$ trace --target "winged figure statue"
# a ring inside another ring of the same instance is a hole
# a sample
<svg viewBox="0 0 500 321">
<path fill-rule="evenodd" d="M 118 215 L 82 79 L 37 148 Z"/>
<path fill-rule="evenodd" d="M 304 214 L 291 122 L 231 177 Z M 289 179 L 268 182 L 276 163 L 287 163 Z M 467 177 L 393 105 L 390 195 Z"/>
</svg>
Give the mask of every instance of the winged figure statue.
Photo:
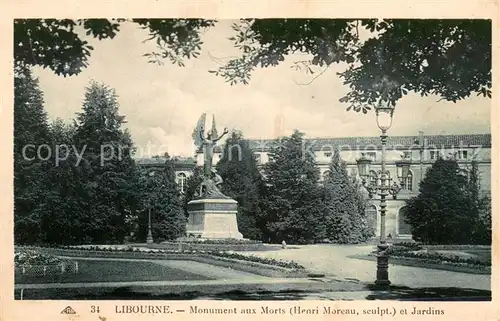
<svg viewBox="0 0 500 321">
<path fill-rule="evenodd" d="M 222 137 L 228 133 L 227 127 L 219 137 L 216 127 L 215 116 L 213 116 L 212 127 L 205 137 L 205 133 L 206 113 L 203 113 L 200 117 L 198 121 L 197 126 L 193 133 L 193 138 L 196 146 L 202 148 L 204 156 L 204 173 L 205 177 L 209 179 L 213 176 L 212 165 L 213 155 L 216 144 Z"/>
</svg>

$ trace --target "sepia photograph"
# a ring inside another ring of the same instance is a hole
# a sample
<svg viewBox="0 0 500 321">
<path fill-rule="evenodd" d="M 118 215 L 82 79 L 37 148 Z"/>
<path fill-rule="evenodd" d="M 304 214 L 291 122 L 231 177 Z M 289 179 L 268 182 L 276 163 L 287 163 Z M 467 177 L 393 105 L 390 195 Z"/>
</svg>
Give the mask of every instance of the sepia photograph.
<svg viewBox="0 0 500 321">
<path fill-rule="evenodd" d="M 497 147 L 492 145 L 492 19 L 289 18 L 246 18 L 236 19 L 167 18 L 13 19 L 13 243 L 13 300 L 114 300 L 327 301 L 379 300 L 402 301 L 492 301 L 492 160 Z M 315 308 L 291 307 L 290 314 L 337 314 L 392 315 L 390 308 L 344 309 L 331 304 Z M 114 307 L 114 314 L 166 314 L 169 307 L 122 302 Z M 406 315 L 443 316 L 444 310 L 430 306 L 408 308 Z M 190 304 L 189 314 L 219 314 L 218 307 Z M 261 306 L 258 314 L 284 315 L 280 307 Z M 61 314 L 74 314 L 70 305 Z"/>
</svg>

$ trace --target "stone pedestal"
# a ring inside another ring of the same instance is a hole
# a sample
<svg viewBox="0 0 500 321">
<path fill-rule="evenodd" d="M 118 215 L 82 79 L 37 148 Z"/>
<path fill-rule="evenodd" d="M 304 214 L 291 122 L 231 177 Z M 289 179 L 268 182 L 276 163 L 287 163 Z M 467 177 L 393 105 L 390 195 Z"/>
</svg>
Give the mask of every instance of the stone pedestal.
<svg viewBox="0 0 500 321">
<path fill-rule="evenodd" d="M 187 227 L 187 235 L 188 237 L 192 236 L 207 239 L 223 239 L 228 238 L 241 239 L 243 238 L 242 234 L 238 231 L 237 220 L 237 203 L 234 199 L 203 198 L 190 201 L 187 206 L 189 217 Z"/>
</svg>

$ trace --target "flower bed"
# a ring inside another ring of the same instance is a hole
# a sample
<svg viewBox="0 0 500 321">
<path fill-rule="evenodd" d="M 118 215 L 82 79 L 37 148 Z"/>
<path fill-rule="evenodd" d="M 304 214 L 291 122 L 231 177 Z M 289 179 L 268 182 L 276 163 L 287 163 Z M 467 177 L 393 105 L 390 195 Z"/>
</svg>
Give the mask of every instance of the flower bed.
<svg viewBox="0 0 500 321">
<path fill-rule="evenodd" d="M 14 255 L 14 272 L 18 275 L 45 275 L 63 273 L 78 273 L 78 263 L 66 260 L 63 260 L 55 256 L 35 250 L 22 250 L 20 251 L 16 251 Z"/>
<path fill-rule="evenodd" d="M 37 251 L 33 250 L 25 250 L 21 251 L 15 252 L 14 258 L 14 262 L 16 266 L 27 265 L 56 265 L 62 262 L 60 258 L 50 255 L 41 253 Z"/>
<path fill-rule="evenodd" d="M 455 263 L 463 265 L 477 266 L 481 267 L 484 266 L 491 266 L 491 259 L 485 260 L 478 259 L 476 255 L 466 252 L 447 250 L 441 250 L 439 247 L 430 249 L 415 243 L 410 243 L 402 245 L 400 244 L 392 246 L 389 250 L 389 254 L 394 257 L 401 257 L 412 258 L 431 261 L 433 262 L 450 263 Z"/>
<path fill-rule="evenodd" d="M 221 239 L 212 239 L 192 238 L 186 237 L 184 238 L 180 238 L 175 242 L 170 241 L 162 242 L 163 243 L 176 243 L 181 242 L 183 243 L 206 244 L 234 244 L 238 245 L 251 244 L 263 244 L 261 243 L 263 242 L 254 240 L 246 239 L 237 239 L 233 238 Z"/>
<path fill-rule="evenodd" d="M 265 245 L 262 243 L 243 243 L 245 242 L 238 243 L 238 240 L 234 243 L 227 243 L 221 242 L 219 243 L 215 240 L 211 240 L 207 242 L 196 241 L 192 242 L 165 242 L 158 244 L 133 244 L 130 246 L 155 249 L 174 250 L 193 250 L 216 251 L 258 251 L 273 250 L 280 249 L 280 246 L 275 246 Z"/>
<path fill-rule="evenodd" d="M 425 248 L 434 250 L 491 250 L 491 246 L 489 245 L 425 245 Z"/>
<path fill-rule="evenodd" d="M 436 250 L 432 246 L 430 250 L 426 245 L 421 245 L 417 243 L 401 243 L 391 246 L 388 251 L 390 256 L 390 263 L 396 264 L 438 269 L 448 270 L 467 273 L 482 274 L 491 274 L 491 258 L 487 256 L 480 257 L 469 252 L 462 251 L 440 250 Z M 358 257 L 361 258 L 369 258 L 374 261 L 378 251 L 374 251 L 367 257 Z"/>
<path fill-rule="evenodd" d="M 256 256 L 244 255 L 236 253 L 226 252 L 211 252 L 212 255 L 241 260 L 261 263 L 265 264 L 278 266 L 290 269 L 303 270 L 306 268 L 298 263 L 292 261 L 288 261 L 278 260 L 270 258 L 265 258 Z"/>
<path fill-rule="evenodd" d="M 391 254 L 393 256 L 397 256 L 410 258 L 414 258 L 428 261 L 444 263 L 450 263 L 463 264 L 473 266 L 477 266 L 482 267 L 491 266 L 491 263 L 472 258 L 464 258 L 458 255 L 449 254 L 449 255 L 439 252 L 431 252 L 411 251 L 403 252 L 399 253 Z"/>
</svg>

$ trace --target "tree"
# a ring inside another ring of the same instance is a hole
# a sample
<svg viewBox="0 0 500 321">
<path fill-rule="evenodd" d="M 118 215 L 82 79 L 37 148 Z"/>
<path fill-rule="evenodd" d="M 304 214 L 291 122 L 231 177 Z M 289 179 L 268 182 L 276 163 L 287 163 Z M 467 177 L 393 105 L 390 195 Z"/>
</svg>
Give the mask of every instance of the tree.
<svg viewBox="0 0 500 321">
<path fill-rule="evenodd" d="M 242 132 L 233 132 L 231 136 L 227 139 L 224 147 L 222 157 L 219 161 L 216 166 L 218 172 L 224 180 L 220 188 L 222 193 L 234 199 L 238 202 L 238 214 L 237 218 L 239 231 L 247 238 L 256 240 L 260 240 L 262 236 L 262 230 L 265 226 L 265 222 L 259 205 L 260 201 L 260 195 L 263 183 L 253 152 L 249 146 L 248 141 L 244 140 Z"/>
<path fill-rule="evenodd" d="M 85 211 L 85 208 L 81 206 L 82 202 L 83 188 L 81 184 L 81 178 L 78 165 L 78 157 L 72 148 L 74 143 L 74 137 L 76 129 L 75 124 L 66 124 L 61 119 L 57 119 L 49 125 L 50 133 L 51 149 L 54 153 L 50 159 L 51 165 L 46 172 L 47 187 L 44 192 L 45 196 L 38 206 L 36 211 L 40 212 L 40 228 L 43 232 L 43 237 L 42 242 L 52 244 L 79 244 L 91 241 L 86 234 L 87 230 L 84 223 L 88 215 Z"/>
<path fill-rule="evenodd" d="M 491 201 L 489 195 L 482 195 L 481 190 L 479 172 L 478 163 L 476 160 L 472 160 L 470 166 L 468 178 L 468 191 L 471 203 L 472 203 L 472 211 L 471 215 L 475 218 L 475 225 L 474 223 L 471 239 L 475 242 L 483 244 L 491 244 Z"/>
<path fill-rule="evenodd" d="M 476 219 L 474 212 L 474 205 L 469 192 L 467 179 L 461 172 L 458 163 L 453 159 L 438 159 L 427 172 L 420 185 L 419 195 L 407 201 L 408 210 L 406 220 L 411 226 L 412 234 L 416 240 L 433 244 L 468 244 L 474 241 L 472 236 Z"/>
<path fill-rule="evenodd" d="M 86 41 L 84 35 L 93 37 L 99 40 L 114 38 L 120 30 L 120 26 L 127 19 L 83 19 L 75 20 L 65 19 L 61 20 L 55 19 L 15 19 L 14 24 L 14 56 L 16 64 L 24 66 L 39 66 L 52 69 L 56 74 L 67 76 L 76 75 L 88 66 L 88 60 L 94 48 Z M 170 59 L 172 63 L 176 63 L 183 66 L 183 58 L 198 57 L 201 46 L 200 32 L 206 28 L 214 25 L 214 21 L 201 19 L 133 19 L 127 20 L 148 31 L 149 35 L 148 40 L 153 41 L 161 48 L 161 53 L 150 53 L 145 56 L 161 59 Z"/>
<path fill-rule="evenodd" d="M 276 146 L 272 147 L 268 155 L 270 159 L 264 166 L 264 181 L 266 185 L 263 194 L 263 207 L 266 213 L 267 221 L 265 235 L 273 241 L 280 242 L 284 240 L 289 243 L 311 243 L 324 238 L 324 224 L 322 220 L 324 213 L 324 207 L 321 197 L 319 183 L 319 172 L 312 154 L 308 152 L 308 147 L 303 139 L 304 134 L 296 131 L 289 137 L 285 137 L 278 141 Z"/>
<path fill-rule="evenodd" d="M 309 58 L 295 62 L 295 67 L 319 77 L 333 63 L 346 63 L 346 70 L 339 75 L 350 90 L 340 101 L 348 104 L 348 109 L 366 112 L 379 97 L 394 103 L 403 96 L 413 91 L 422 95 L 437 95 L 446 100 L 455 102 L 474 93 L 491 97 L 491 43 L 492 27 L 491 20 L 415 19 L 364 19 L 360 20 L 332 19 L 243 19 L 233 25 L 234 36 L 230 38 L 241 52 L 241 56 L 229 60 L 213 72 L 223 77 L 231 84 L 248 83 L 252 72 L 258 67 L 276 66 L 283 62 L 286 56 L 297 53 L 304 54 Z M 58 74 L 69 75 L 77 74 L 87 66 L 87 60 L 93 49 L 84 39 L 79 29 L 98 40 L 114 38 L 125 19 L 109 20 L 99 19 L 69 20 L 41 19 L 15 20 L 14 29 L 14 55 L 16 63 L 24 65 L 38 65 L 50 68 Z M 132 19 L 126 21 L 137 24 L 148 31 L 150 41 L 157 41 L 158 51 L 145 54 L 149 61 L 160 63 L 165 59 L 182 66 L 183 59 L 199 56 L 202 43 L 200 35 L 202 31 L 215 25 L 216 21 L 199 19 Z M 368 37 L 359 36 L 368 32 Z"/>
<path fill-rule="evenodd" d="M 325 196 L 325 202 L 327 210 L 325 216 L 326 236 L 331 242 L 338 243 L 357 243 L 365 241 L 370 235 L 369 229 L 365 215 L 365 204 L 359 190 L 348 173 L 346 168 L 346 164 L 341 161 L 339 150 L 335 150 L 324 182 Z"/>
<path fill-rule="evenodd" d="M 29 68 L 22 68 L 16 67 L 14 73 L 14 204 L 14 219 L 15 241 L 21 243 L 33 243 L 38 242 L 43 238 L 40 223 L 43 213 L 36 210 L 40 202 L 44 200 L 47 183 L 46 172 L 51 165 L 49 152 L 50 148 L 49 128 L 44 107 L 43 94 L 39 87 L 38 80 L 34 78 Z"/>
<path fill-rule="evenodd" d="M 363 240 L 367 240 L 375 235 L 375 228 L 377 221 L 376 215 L 367 215 L 367 209 L 370 204 L 368 200 L 368 193 L 366 189 L 363 185 L 361 181 L 357 177 L 357 172 L 351 172 L 350 179 L 353 185 L 356 202 L 357 209 L 361 216 L 362 227 L 361 231 Z"/>
<path fill-rule="evenodd" d="M 147 237 L 148 221 L 148 212 L 151 211 L 152 233 L 156 242 L 168 240 L 172 240 L 185 235 L 186 229 L 186 218 L 183 211 L 182 203 L 175 179 L 174 161 L 169 156 L 165 163 L 161 168 L 147 169 L 139 169 L 141 186 L 141 212 L 138 223 L 139 229 L 137 235 L 138 238 L 143 240 Z"/>
<path fill-rule="evenodd" d="M 95 242 L 122 242 L 127 232 L 125 218 L 129 193 L 128 187 L 133 181 L 134 163 L 131 157 L 133 150 L 133 145 L 128 131 L 121 128 L 125 117 L 118 115 L 118 107 L 117 96 L 114 90 L 102 84 L 91 82 L 86 89 L 85 98 L 82 111 L 77 117 L 78 124 L 75 135 L 75 146 L 77 150 L 84 153 L 84 157 L 78 167 L 80 178 L 82 201 L 87 213 L 84 222 L 88 229 L 86 235 Z"/>
</svg>

